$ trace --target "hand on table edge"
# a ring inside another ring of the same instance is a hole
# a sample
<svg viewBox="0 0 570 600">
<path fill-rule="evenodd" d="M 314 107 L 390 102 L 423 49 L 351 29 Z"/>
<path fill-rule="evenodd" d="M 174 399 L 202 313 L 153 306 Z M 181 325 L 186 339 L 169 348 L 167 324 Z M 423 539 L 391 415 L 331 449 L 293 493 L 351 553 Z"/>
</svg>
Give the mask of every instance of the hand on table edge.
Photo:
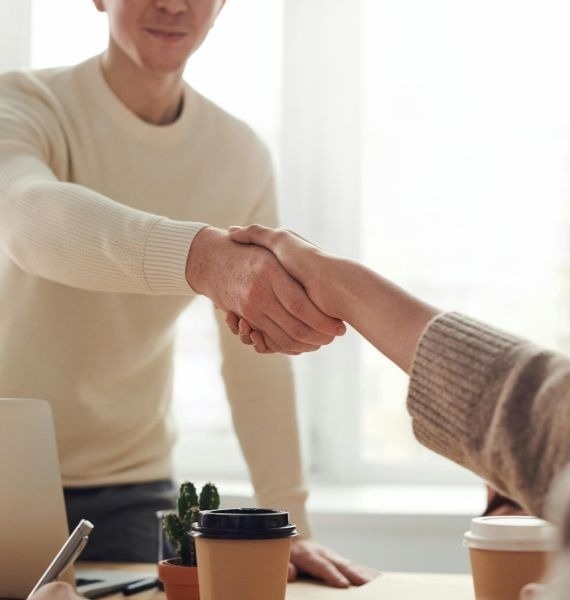
<svg viewBox="0 0 570 600">
<path fill-rule="evenodd" d="M 339 588 L 347 588 L 351 586 L 359 586 L 369 582 L 380 574 L 377 570 L 359 565 L 337 554 L 324 546 L 306 538 L 300 537 L 293 539 L 289 567 L 288 578 L 289 582 L 295 581 L 302 573 L 321 580 L 329 586 Z"/>
</svg>

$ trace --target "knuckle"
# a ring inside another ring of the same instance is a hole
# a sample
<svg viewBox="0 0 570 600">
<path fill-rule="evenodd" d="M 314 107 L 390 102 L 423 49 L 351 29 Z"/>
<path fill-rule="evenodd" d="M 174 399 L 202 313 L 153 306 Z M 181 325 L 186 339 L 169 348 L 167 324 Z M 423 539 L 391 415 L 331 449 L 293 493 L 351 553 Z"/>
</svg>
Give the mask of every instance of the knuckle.
<svg viewBox="0 0 570 600">
<path fill-rule="evenodd" d="M 297 316 L 301 315 L 304 311 L 305 305 L 305 299 L 301 297 L 296 297 L 291 301 L 290 306 L 291 313 Z"/>
</svg>

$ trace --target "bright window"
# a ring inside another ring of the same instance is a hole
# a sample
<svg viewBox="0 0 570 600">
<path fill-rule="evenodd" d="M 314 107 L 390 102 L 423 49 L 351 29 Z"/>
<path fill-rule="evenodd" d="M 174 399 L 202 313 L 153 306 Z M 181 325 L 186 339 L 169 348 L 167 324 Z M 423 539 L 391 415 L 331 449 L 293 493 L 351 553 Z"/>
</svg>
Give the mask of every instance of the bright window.
<svg viewBox="0 0 570 600">
<path fill-rule="evenodd" d="M 514 0 L 485 0 L 477 3 L 453 0 L 409 0 L 405 2 L 368 0 L 362 2 L 362 150 L 361 259 L 437 306 L 463 311 L 550 346 L 568 349 L 568 283 L 567 250 L 570 141 L 570 80 L 566 69 L 570 44 L 565 25 L 570 17 L 570 6 L 563 0 L 552 0 L 539 4 Z M 362 347 L 362 362 L 359 459 L 364 465 L 429 460 L 434 456 L 422 450 L 411 436 L 399 434 L 408 427 L 400 405 L 406 381 L 367 347 Z"/>
</svg>

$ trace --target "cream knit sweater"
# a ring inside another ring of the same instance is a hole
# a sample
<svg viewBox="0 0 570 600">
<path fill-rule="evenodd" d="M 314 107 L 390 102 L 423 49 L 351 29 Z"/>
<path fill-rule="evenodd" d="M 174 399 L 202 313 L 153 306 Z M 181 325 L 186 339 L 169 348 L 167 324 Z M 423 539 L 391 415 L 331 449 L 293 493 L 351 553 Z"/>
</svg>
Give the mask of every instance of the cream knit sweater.
<svg viewBox="0 0 570 600">
<path fill-rule="evenodd" d="M 186 86 L 182 116 L 170 126 L 155 126 L 141 121 L 115 97 L 102 76 L 97 57 L 75 67 L 0 76 L 0 341 L 3 349 L 0 364 L 0 396 L 46 398 L 54 412 L 64 485 L 88 486 L 157 480 L 171 476 L 170 454 L 175 435 L 170 410 L 173 342 L 176 319 L 193 297 L 185 278 L 186 257 L 194 236 L 206 223 L 221 227 L 257 222 L 275 225 L 276 215 L 272 169 L 268 153 L 250 129 Z M 302 532 L 308 532 L 304 508 L 305 495 L 299 450 L 291 369 L 285 356 L 258 356 L 222 328 L 223 373 L 236 428 L 260 503 L 289 509 Z M 189 403 L 195 390 L 188 389 Z"/>
</svg>

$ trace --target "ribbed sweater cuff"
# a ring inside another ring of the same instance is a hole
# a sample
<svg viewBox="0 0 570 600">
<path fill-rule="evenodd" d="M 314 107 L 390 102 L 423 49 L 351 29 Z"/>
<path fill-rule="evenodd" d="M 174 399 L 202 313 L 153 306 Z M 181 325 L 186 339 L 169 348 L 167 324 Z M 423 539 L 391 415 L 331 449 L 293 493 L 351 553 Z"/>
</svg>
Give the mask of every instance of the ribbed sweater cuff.
<svg viewBox="0 0 570 600">
<path fill-rule="evenodd" d="M 407 403 L 409 412 L 412 417 L 414 434 L 420 442 L 434 451 L 468 467 L 470 462 L 468 449 L 478 446 L 486 431 L 494 406 L 495 395 L 485 396 L 485 390 L 503 376 L 504 370 L 501 365 L 512 348 L 521 344 L 522 340 L 465 316 L 454 313 L 447 313 L 435 318 L 426 328 L 418 345 L 412 367 Z"/>
<path fill-rule="evenodd" d="M 153 293 L 171 295 L 190 295 L 194 294 L 186 279 L 186 264 L 190 246 L 195 236 L 207 224 L 191 222 L 176 221 L 164 218 L 157 221 L 151 230 L 145 245 L 144 261 L 143 265 L 145 280 L 149 288 Z"/>
</svg>

